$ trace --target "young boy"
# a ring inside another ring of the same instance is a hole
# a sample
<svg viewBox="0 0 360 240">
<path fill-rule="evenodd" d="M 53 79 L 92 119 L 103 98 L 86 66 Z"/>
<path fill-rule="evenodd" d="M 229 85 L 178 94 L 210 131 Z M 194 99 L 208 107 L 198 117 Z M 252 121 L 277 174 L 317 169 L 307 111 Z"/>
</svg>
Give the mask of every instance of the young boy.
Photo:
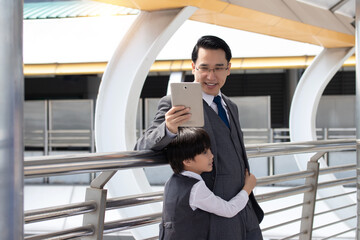
<svg viewBox="0 0 360 240">
<path fill-rule="evenodd" d="M 213 155 L 210 149 L 210 139 L 206 131 L 201 128 L 180 128 L 177 136 L 168 146 L 166 150 L 169 161 L 174 173 L 165 185 L 164 194 L 162 223 L 160 225 L 160 240 L 166 240 L 170 239 L 175 240 L 206 240 L 208 235 L 210 212 L 219 216 L 230 218 L 234 216 L 246 206 L 250 194 L 256 184 L 256 178 L 246 170 L 245 184 L 240 192 L 230 200 L 226 201 L 215 195 L 205 184 L 200 174 L 204 172 L 210 172 L 213 167 Z"/>
</svg>

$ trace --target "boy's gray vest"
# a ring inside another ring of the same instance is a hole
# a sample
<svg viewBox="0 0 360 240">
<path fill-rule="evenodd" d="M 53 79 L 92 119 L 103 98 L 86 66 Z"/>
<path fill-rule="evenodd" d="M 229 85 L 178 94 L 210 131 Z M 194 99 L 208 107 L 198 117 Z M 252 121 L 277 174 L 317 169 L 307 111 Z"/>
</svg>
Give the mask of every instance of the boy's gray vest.
<svg viewBox="0 0 360 240">
<path fill-rule="evenodd" d="M 160 231 L 159 240 L 208 240 L 209 222 L 209 218 L 210 214 L 199 209 L 192 210 L 189 204 L 189 199 L 191 190 L 194 184 L 198 182 L 199 180 L 178 174 L 173 174 L 172 176 L 165 185 L 164 191 L 163 212 L 162 221 L 160 225 Z"/>
</svg>

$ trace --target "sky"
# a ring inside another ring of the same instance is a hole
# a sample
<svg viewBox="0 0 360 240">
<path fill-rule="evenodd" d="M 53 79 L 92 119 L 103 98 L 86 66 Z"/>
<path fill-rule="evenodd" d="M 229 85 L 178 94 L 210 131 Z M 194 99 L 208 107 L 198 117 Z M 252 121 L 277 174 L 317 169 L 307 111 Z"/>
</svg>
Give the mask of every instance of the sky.
<svg viewBox="0 0 360 240">
<path fill-rule="evenodd" d="M 24 45 L 23 47 L 25 64 L 36 63 L 65 63 L 88 62 L 105 62 L 109 61 L 113 53 L 123 37 L 137 16 L 111 16 L 109 17 L 91 17 L 56 19 L 24 20 Z M 224 39 L 229 45 L 232 50 L 233 58 L 254 57 L 298 56 L 308 55 L 313 56 L 319 53 L 322 48 L 315 45 L 288 40 L 278 38 L 214 25 L 187 20 L 174 34 L 163 48 L 157 57 L 157 60 L 190 59 L 192 49 L 198 38 L 204 35 L 215 35 Z"/>
</svg>

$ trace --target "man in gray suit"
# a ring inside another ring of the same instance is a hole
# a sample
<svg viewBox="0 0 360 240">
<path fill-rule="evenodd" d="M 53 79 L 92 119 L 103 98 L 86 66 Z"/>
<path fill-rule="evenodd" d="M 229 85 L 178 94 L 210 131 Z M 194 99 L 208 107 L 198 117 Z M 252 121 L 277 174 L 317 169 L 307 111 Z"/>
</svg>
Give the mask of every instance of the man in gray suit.
<svg viewBox="0 0 360 240">
<path fill-rule="evenodd" d="M 204 36 L 199 39 L 192 52 L 192 71 L 195 81 L 201 84 L 203 95 L 204 119 L 204 128 L 211 138 L 211 150 L 214 156 L 214 166 L 213 171 L 201 175 L 209 189 L 224 200 L 229 200 L 237 194 L 244 186 L 246 168 L 250 170 L 244 144 L 242 131 L 240 125 L 237 106 L 227 97 L 221 93 L 221 89 L 230 73 L 231 63 L 231 51 L 226 42 L 216 36 Z M 210 216 L 209 240 L 258 240 L 263 239 L 259 224 L 262 221 L 264 214 L 252 193 L 245 208 L 232 218 L 225 218 L 214 215 Z M 170 143 L 177 133 L 179 125 L 189 120 L 190 116 L 188 107 L 180 106 L 172 107 L 170 96 L 165 96 L 160 100 L 157 113 L 152 124 L 146 131 L 143 137 L 138 140 L 135 149 L 140 150 L 148 149 L 157 150 L 162 150 Z"/>
</svg>

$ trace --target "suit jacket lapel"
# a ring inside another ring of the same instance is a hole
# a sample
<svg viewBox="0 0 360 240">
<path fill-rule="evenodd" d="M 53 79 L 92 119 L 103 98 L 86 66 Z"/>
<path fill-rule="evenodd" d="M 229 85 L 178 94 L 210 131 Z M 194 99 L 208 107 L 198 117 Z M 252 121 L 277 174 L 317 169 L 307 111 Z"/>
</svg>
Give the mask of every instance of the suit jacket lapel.
<svg viewBox="0 0 360 240">
<path fill-rule="evenodd" d="M 236 128 L 237 134 L 238 132 L 239 139 L 242 149 L 242 151 L 246 168 L 250 171 L 250 168 L 247 157 L 244 143 L 243 138 L 243 133 L 241 129 L 240 124 L 238 113 L 238 111 L 235 104 L 233 102 L 232 103 L 228 97 L 222 94 L 222 96 L 224 100 L 227 105 L 229 112 L 229 116 L 231 115 L 233 121 Z"/>
<path fill-rule="evenodd" d="M 208 134 L 210 138 L 211 139 L 215 139 L 215 136 L 213 131 L 212 126 L 209 119 L 209 111 L 213 111 L 213 109 L 209 106 L 205 100 L 203 100 L 204 116 L 204 128 Z M 217 156 L 217 147 L 215 143 L 211 143 L 211 150 L 214 156 Z M 213 158 L 216 159 L 218 158 Z M 215 163 L 216 165 L 216 162 Z"/>
<path fill-rule="evenodd" d="M 228 113 L 231 118 L 231 120 L 233 120 L 235 126 L 237 131 L 242 138 L 242 131 L 241 133 L 240 128 L 241 130 L 239 120 L 238 111 L 236 109 L 236 105 L 234 105 L 231 101 L 230 103 L 230 99 L 224 95 L 222 95 L 222 97 L 224 100 L 226 104 L 228 109 Z"/>
</svg>

